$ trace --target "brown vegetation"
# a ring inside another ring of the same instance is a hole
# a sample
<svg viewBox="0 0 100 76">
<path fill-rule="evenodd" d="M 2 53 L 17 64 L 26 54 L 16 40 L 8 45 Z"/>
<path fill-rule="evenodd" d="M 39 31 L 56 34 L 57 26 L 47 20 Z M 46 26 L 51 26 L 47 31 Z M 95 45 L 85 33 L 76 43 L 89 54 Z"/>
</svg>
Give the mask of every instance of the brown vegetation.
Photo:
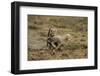
<svg viewBox="0 0 100 76">
<path fill-rule="evenodd" d="M 63 16 L 46 16 L 32 15 L 28 15 L 28 60 L 46 60 L 63 59 L 74 59 L 87 58 L 88 56 L 87 57 L 88 52 L 87 39 L 88 41 L 87 36 L 87 23 L 88 25 L 87 21 L 88 21 L 87 17 L 79 17 Z M 67 34 L 69 34 L 73 37 L 72 38 L 70 41 L 66 40 L 64 40 L 64 45 L 62 50 L 57 50 L 53 51 L 49 49 L 48 48 L 46 44 L 48 33 L 48 31 L 51 25 L 57 29 L 57 33 L 58 35 L 63 36 Z"/>
</svg>

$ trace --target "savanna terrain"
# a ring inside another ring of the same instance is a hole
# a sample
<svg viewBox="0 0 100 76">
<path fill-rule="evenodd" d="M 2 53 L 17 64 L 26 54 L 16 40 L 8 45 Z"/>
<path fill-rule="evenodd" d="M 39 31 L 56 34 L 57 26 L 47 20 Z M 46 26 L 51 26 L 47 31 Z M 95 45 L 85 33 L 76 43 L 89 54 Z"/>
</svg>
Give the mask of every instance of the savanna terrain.
<svg viewBox="0 0 100 76">
<path fill-rule="evenodd" d="M 29 61 L 34 60 L 53 60 L 58 59 L 56 60 L 61 59 L 76 59 L 87 58 L 88 56 L 88 49 L 87 51 L 88 47 L 87 45 L 88 43 L 87 44 L 88 36 L 88 28 L 87 30 L 88 24 L 88 18 L 86 17 L 77 17 L 71 16 L 73 17 L 69 16 L 50 16 L 34 15 L 28 15 L 28 52 L 27 50 L 28 54 L 28 59 Z M 64 40 L 64 43 L 63 50 L 59 50 L 53 51 L 49 49 L 48 48 L 46 42 L 47 44 L 47 39 L 48 31 L 50 26 L 52 26 L 57 29 L 57 34 L 61 36 L 63 36 L 67 34 L 70 34 L 71 36 L 71 40 Z"/>
</svg>

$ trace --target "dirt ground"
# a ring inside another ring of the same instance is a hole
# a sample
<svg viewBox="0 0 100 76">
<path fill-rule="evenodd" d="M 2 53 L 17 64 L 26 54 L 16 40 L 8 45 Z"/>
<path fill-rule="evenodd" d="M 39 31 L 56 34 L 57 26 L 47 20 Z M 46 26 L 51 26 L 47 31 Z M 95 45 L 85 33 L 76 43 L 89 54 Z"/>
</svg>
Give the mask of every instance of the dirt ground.
<svg viewBox="0 0 100 76">
<path fill-rule="evenodd" d="M 76 59 L 87 58 L 88 56 L 88 49 L 87 51 L 88 47 L 87 44 L 88 37 L 87 30 L 88 32 L 87 28 L 88 24 L 87 26 L 88 18 L 86 17 L 79 17 L 63 16 L 50 16 L 34 15 L 28 15 L 28 59 L 29 61 L 34 60 L 53 60 L 58 59 L 56 60 L 63 59 Z M 73 37 L 72 38 L 70 41 L 66 40 L 64 40 L 64 45 L 62 50 L 59 50 L 53 51 L 49 49 L 48 48 L 46 44 L 47 42 L 47 36 L 49 28 L 52 24 L 53 26 L 53 27 L 57 29 L 57 35 L 63 36 L 67 34 L 69 34 Z"/>
</svg>

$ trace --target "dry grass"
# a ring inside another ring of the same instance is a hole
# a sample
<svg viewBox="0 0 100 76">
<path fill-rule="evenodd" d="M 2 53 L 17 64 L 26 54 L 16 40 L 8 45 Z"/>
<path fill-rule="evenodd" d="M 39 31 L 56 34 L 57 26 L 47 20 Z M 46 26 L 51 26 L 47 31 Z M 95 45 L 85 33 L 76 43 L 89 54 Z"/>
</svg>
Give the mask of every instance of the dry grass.
<svg viewBox="0 0 100 76">
<path fill-rule="evenodd" d="M 87 58 L 87 50 L 84 50 L 80 49 L 78 50 L 63 50 L 61 51 L 62 50 L 58 51 L 42 50 L 36 50 L 28 52 L 28 57 L 29 55 L 28 60 L 49 60 L 58 59 L 56 60 L 61 59 L 76 59 Z M 38 51 L 38 52 L 37 53 L 37 51 Z"/>
<path fill-rule="evenodd" d="M 29 61 L 34 60 L 46 60 L 63 59 L 76 59 L 87 58 L 88 53 L 87 38 L 87 17 L 79 17 L 63 16 L 44 16 L 32 15 L 28 15 L 28 59 Z M 69 41 L 65 40 L 64 41 L 64 45 L 62 50 L 59 50 L 53 51 L 47 48 L 46 43 L 47 38 L 48 30 L 51 25 L 53 25 L 57 30 L 57 34 L 62 36 L 67 34 L 71 34 L 72 36 L 72 40 Z"/>
</svg>

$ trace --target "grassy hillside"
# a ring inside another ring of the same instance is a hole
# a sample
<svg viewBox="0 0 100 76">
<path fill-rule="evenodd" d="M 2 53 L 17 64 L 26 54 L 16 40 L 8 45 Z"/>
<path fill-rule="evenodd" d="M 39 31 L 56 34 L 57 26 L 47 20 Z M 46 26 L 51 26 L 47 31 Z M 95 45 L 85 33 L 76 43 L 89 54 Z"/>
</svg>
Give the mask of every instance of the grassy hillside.
<svg viewBox="0 0 100 76">
<path fill-rule="evenodd" d="M 87 26 L 88 18 L 86 17 L 79 17 L 63 16 L 49 16 L 33 15 L 28 15 L 28 60 L 40 60 L 57 59 L 75 59 L 86 58 L 88 57 L 87 54 L 88 53 L 87 48 L 88 48 L 87 43 L 88 38 L 87 37 L 87 29 L 88 31 Z M 69 34 L 73 37 L 72 38 L 70 41 L 64 40 L 65 44 L 64 45 L 63 50 L 56 50 L 53 54 L 53 51 L 47 48 L 46 43 L 48 31 L 50 27 L 51 26 L 52 26 L 57 29 L 57 34 L 61 36 L 63 36 L 67 34 Z"/>
</svg>

